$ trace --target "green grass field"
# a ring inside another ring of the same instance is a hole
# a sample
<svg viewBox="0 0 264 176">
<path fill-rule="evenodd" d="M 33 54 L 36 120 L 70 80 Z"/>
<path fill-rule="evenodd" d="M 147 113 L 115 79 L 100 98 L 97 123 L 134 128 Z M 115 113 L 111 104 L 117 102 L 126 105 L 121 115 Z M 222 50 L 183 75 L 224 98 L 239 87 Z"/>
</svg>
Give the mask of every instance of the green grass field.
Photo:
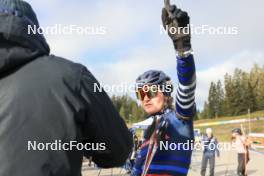
<svg viewBox="0 0 264 176">
<path fill-rule="evenodd" d="M 223 121 L 229 120 L 242 119 L 250 117 L 248 115 L 249 114 L 245 114 L 243 115 L 231 117 L 224 117 L 213 119 L 204 119 L 195 121 L 195 124 L 203 123 L 208 122 Z M 250 114 L 251 119 L 252 118 L 260 117 L 264 117 L 264 110 L 262 111 L 257 111 Z"/>
<path fill-rule="evenodd" d="M 213 129 L 214 134 L 218 139 L 220 141 L 230 141 L 232 128 L 233 129 L 236 128 L 240 128 L 241 126 L 242 125 L 245 131 L 245 133 L 248 133 L 250 127 L 252 133 L 264 133 L 264 123 L 263 119 L 262 121 L 253 121 L 249 124 L 248 122 L 244 123 L 230 124 L 220 125 L 201 127 L 196 127 L 202 131 L 200 132 L 205 132 L 205 129 L 209 127 Z M 207 122 L 225 121 L 239 119 L 244 119 L 249 117 L 247 113 L 246 115 L 244 115 L 233 117 L 224 117 L 216 119 L 212 119 L 200 120 L 195 121 L 194 126 L 198 125 L 196 124 L 209 123 Z M 253 118 L 260 117 L 264 117 L 264 111 L 256 111 L 258 112 L 251 113 L 250 117 Z"/>
</svg>

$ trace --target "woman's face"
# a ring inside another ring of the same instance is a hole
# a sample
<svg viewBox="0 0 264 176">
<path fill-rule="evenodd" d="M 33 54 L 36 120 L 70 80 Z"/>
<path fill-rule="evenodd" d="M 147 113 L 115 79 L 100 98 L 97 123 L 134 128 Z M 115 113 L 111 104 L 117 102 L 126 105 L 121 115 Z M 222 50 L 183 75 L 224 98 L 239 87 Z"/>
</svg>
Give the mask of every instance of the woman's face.
<svg viewBox="0 0 264 176">
<path fill-rule="evenodd" d="M 142 101 L 141 102 L 142 105 L 144 110 L 150 115 L 154 114 L 163 110 L 165 102 L 165 98 L 164 94 L 160 91 L 158 91 L 157 95 L 155 97 L 151 98 L 150 98 L 146 95 Z"/>
</svg>

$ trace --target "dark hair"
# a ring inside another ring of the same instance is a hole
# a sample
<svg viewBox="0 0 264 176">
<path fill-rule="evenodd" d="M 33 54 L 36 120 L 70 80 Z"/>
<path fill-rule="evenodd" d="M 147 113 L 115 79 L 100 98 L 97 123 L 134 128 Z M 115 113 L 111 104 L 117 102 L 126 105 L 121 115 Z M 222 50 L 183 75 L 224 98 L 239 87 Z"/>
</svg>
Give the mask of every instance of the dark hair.
<svg viewBox="0 0 264 176">
<path fill-rule="evenodd" d="M 240 128 L 236 128 L 232 130 L 232 133 L 238 133 L 236 134 L 242 135 L 243 134 Z"/>
</svg>

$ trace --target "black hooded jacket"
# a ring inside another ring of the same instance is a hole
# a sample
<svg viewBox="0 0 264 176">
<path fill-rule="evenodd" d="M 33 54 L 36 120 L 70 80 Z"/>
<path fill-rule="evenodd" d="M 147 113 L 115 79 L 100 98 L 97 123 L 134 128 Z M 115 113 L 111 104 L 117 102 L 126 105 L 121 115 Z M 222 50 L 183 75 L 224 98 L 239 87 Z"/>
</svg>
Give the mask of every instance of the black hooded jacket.
<svg viewBox="0 0 264 176">
<path fill-rule="evenodd" d="M 120 166 L 125 162 L 132 145 L 132 140 L 125 124 L 114 107 L 110 99 L 105 92 L 94 91 L 94 84 L 99 84 L 94 77 L 84 66 L 72 62 L 49 54 L 49 47 L 44 38 L 40 35 L 28 34 L 27 30 L 29 23 L 23 18 L 7 14 L 0 14 L 0 176 L 77 176 L 81 175 L 82 156 L 92 156 L 96 164 L 100 167 L 109 167 Z M 35 150 L 29 147 L 29 143 L 39 144 L 40 149 L 43 149 L 43 144 L 52 143 L 57 142 L 64 144 L 73 141 L 81 142 L 86 144 L 105 143 L 106 150 L 101 151 L 94 147 L 92 151 L 86 150 L 63 150 L 47 148 L 43 150 Z"/>
</svg>

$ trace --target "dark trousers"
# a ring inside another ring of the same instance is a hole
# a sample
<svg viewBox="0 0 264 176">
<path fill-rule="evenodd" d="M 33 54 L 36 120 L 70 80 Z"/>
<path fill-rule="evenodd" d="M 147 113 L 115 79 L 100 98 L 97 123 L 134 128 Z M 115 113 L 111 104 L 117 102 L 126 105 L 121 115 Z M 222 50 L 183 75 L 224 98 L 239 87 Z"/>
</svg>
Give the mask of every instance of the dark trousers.
<svg viewBox="0 0 264 176">
<path fill-rule="evenodd" d="M 238 156 L 238 160 L 237 175 L 240 176 L 245 176 L 246 161 L 246 155 L 243 153 L 239 153 Z"/>
<path fill-rule="evenodd" d="M 201 172 L 201 176 L 205 176 L 207 165 L 209 160 L 210 172 L 210 176 L 214 176 L 215 160 L 215 155 L 204 153 L 203 156 L 202 161 Z"/>
</svg>

